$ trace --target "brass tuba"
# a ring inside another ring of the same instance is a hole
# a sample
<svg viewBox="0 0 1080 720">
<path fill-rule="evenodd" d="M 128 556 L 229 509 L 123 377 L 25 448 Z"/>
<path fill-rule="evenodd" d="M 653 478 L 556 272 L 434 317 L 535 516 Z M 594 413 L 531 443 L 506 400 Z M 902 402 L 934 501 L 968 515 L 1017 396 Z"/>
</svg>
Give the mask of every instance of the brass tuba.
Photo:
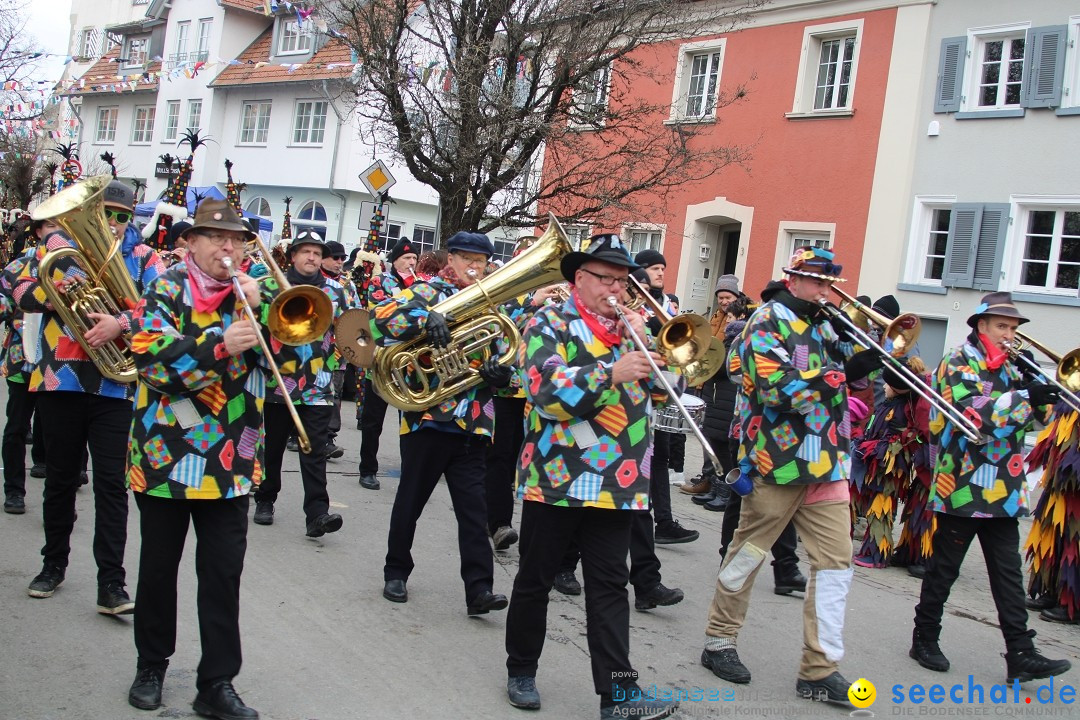
<svg viewBox="0 0 1080 720">
<path fill-rule="evenodd" d="M 561 259 L 572 250 L 567 236 L 553 215 L 549 227 L 535 243 L 494 272 L 430 309 L 451 318 L 451 343 L 444 349 L 433 348 L 425 334 L 406 342 L 376 349 L 373 364 L 373 383 L 376 390 L 390 405 L 404 411 L 419 411 L 438 404 L 480 382 L 479 372 L 468 355 L 478 353 L 489 357 L 493 343 L 503 337 L 510 348 L 499 357 L 500 364 L 507 365 L 515 361 L 521 340 L 520 332 L 510 318 L 499 312 L 498 306 L 508 300 L 559 280 Z"/>
<path fill-rule="evenodd" d="M 77 247 L 52 250 L 41 259 L 38 274 L 41 288 L 66 327 L 104 377 L 119 383 L 135 382 L 136 373 L 129 340 L 120 338 L 99 348 L 91 348 L 84 335 L 96 324 L 88 313 L 116 315 L 123 311 L 133 309 L 140 296 L 129 274 L 121 252 L 122 239 L 114 239 L 104 213 L 104 191 L 113 178 L 109 175 L 99 175 L 67 187 L 46 200 L 33 211 L 33 220 L 51 220 L 61 227 Z M 53 267 L 59 261 L 70 256 L 87 273 L 88 279 L 62 294 L 51 280 Z"/>
</svg>

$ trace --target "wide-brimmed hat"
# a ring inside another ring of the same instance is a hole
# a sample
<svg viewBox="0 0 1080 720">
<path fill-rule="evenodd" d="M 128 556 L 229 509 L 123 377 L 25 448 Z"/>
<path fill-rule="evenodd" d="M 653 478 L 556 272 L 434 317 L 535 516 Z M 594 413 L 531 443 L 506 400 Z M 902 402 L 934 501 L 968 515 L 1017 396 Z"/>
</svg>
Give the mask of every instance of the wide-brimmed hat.
<svg viewBox="0 0 1080 720">
<path fill-rule="evenodd" d="M 569 282 L 574 283 L 576 271 L 584 263 L 591 260 L 603 262 L 635 270 L 641 267 L 633 261 L 625 245 L 617 233 L 592 235 L 587 244 L 579 251 L 572 252 L 565 255 L 561 261 L 560 267 L 563 277 Z"/>
<path fill-rule="evenodd" d="M 199 204 L 196 211 L 194 224 L 182 232 L 181 238 L 204 229 L 217 229 L 244 233 L 247 241 L 253 239 L 255 235 L 236 212 L 234 208 L 224 199 L 206 199 Z"/>
<path fill-rule="evenodd" d="M 985 315 L 995 315 L 1013 318 L 1018 320 L 1020 324 L 1026 323 L 1030 320 L 1023 316 L 1016 307 L 1009 292 L 993 292 L 984 296 L 972 315 L 968 317 L 967 324 L 973 329 L 977 327 L 978 320 Z"/>
<path fill-rule="evenodd" d="M 324 258 L 329 256 L 329 247 L 321 234 L 313 230 L 303 230 L 293 239 L 288 248 L 288 253 L 290 257 L 299 246 L 306 245 L 314 245 L 319 247 Z"/>
<path fill-rule="evenodd" d="M 788 267 L 783 267 L 783 272 L 787 274 L 815 278 L 835 282 L 845 282 L 845 278 L 839 277 L 843 270 L 843 266 L 834 262 L 835 257 L 832 252 L 819 248 L 803 248 L 794 253 Z"/>
</svg>

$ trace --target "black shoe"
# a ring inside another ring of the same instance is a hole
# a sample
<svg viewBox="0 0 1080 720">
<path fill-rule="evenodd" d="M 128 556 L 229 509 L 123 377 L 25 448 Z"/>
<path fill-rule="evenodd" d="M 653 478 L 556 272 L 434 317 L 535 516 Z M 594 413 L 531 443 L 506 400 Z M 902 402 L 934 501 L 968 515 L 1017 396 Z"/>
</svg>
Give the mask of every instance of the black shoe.
<svg viewBox="0 0 1080 720">
<path fill-rule="evenodd" d="M 565 571 L 557 573 L 555 577 L 553 588 L 564 595 L 577 596 L 581 594 L 582 588 L 573 571 Z"/>
<path fill-rule="evenodd" d="M 658 584 L 653 589 L 646 593 L 636 595 L 635 600 L 635 609 L 640 611 L 649 610 L 661 606 L 668 606 L 676 604 L 680 602 L 684 599 L 684 594 L 682 590 L 677 588 L 667 588 L 662 584 Z"/>
<path fill-rule="evenodd" d="M 517 708 L 535 710 L 541 708 L 541 700 L 535 684 L 535 677 L 527 676 L 512 676 L 508 678 L 507 685 L 508 700 L 511 705 Z"/>
<path fill-rule="evenodd" d="M 204 691 L 200 691 L 193 703 L 192 708 L 199 715 L 216 718 L 220 720 L 255 720 L 259 719 L 259 713 L 255 710 L 246 706 L 236 692 L 229 680 L 217 681 Z"/>
<path fill-rule="evenodd" d="M 262 525 L 272 525 L 274 521 L 274 503 L 267 501 L 257 501 L 255 512 L 253 518 L 254 523 Z"/>
<path fill-rule="evenodd" d="M 913 629 L 912 645 L 909 651 L 909 657 L 915 659 L 923 667 L 938 672 L 948 671 L 950 667 L 950 662 L 940 649 L 938 640 L 927 637 L 917 629 Z"/>
<path fill-rule="evenodd" d="M 147 666 L 138 669 L 136 677 L 129 691 L 128 701 L 133 707 L 144 710 L 155 710 L 161 706 L 163 681 L 166 671 L 166 667 L 158 666 Z"/>
<path fill-rule="evenodd" d="M 30 477 L 35 478 L 46 478 L 46 468 L 44 464 L 33 464 L 29 471 Z"/>
<path fill-rule="evenodd" d="M 338 446 L 331 440 L 325 448 L 325 454 L 328 459 L 336 459 L 342 457 L 344 454 L 344 449 Z"/>
<path fill-rule="evenodd" d="M 3 506 L 4 512 L 10 514 L 24 514 L 26 510 L 24 498 L 23 496 L 15 494 L 10 494 L 6 496 Z"/>
<path fill-rule="evenodd" d="M 851 707 L 848 692 L 852 685 L 838 672 L 834 672 L 828 676 L 819 680 L 798 679 L 796 685 L 796 692 L 800 697 L 816 701 L 833 703 L 847 707 Z"/>
<path fill-rule="evenodd" d="M 717 512 L 722 512 L 726 510 L 730 503 L 730 495 L 717 495 L 714 499 L 704 504 L 703 508 L 708 511 Z"/>
<path fill-rule="evenodd" d="M 677 521 L 673 520 L 662 525 L 657 525 L 655 530 L 654 541 L 657 544 L 669 544 L 686 543 L 694 541 L 699 538 L 699 532 L 683 528 Z"/>
<path fill-rule="evenodd" d="M 1057 606 L 1042 610 L 1039 615 L 1041 619 L 1046 621 L 1064 624 L 1075 624 L 1080 623 L 1080 616 L 1070 618 L 1068 611 L 1064 606 Z"/>
<path fill-rule="evenodd" d="M 805 593 L 806 589 L 807 579 L 796 568 L 793 573 L 786 574 L 782 577 L 775 577 L 774 593 L 778 595 L 788 595 L 794 592 L 801 592 Z"/>
<path fill-rule="evenodd" d="M 134 614 L 135 604 L 131 599 L 121 583 L 110 583 L 99 587 L 97 602 L 97 613 L 111 615 L 121 615 Z"/>
<path fill-rule="evenodd" d="M 397 603 L 403 603 L 407 602 L 408 596 L 405 580 L 397 579 L 391 579 L 384 582 L 383 597 L 390 601 Z"/>
<path fill-rule="evenodd" d="M 65 575 L 64 569 L 49 564 L 45 564 L 42 570 L 34 579 L 28 587 L 28 596 L 36 598 L 47 598 L 52 596 L 59 585 L 63 582 Z"/>
<path fill-rule="evenodd" d="M 1058 607 L 1058 603 L 1057 598 L 1046 595 L 1041 595 L 1036 598 L 1026 597 L 1025 602 L 1026 608 L 1032 610 L 1045 610 Z"/>
<path fill-rule="evenodd" d="M 299 448 L 298 439 L 295 437 L 290 437 L 287 441 L 286 445 L 286 449 L 293 452 L 299 452 Z"/>
<path fill-rule="evenodd" d="M 360 486 L 366 489 L 376 490 L 380 490 L 380 483 L 374 474 L 361 474 L 359 481 Z"/>
<path fill-rule="evenodd" d="M 924 579 L 926 571 L 925 565 L 920 565 L 912 564 L 907 566 L 907 571 L 909 575 L 918 579 Z"/>
<path fill-rule="evenodd" d="M 492 538 L 495 550 L 505 550 L 518 541 L 519 537 L 518 533 L 511 526 L 501 526 L 492 534 Z"/>
<path fill-rule="evenodd" d="M 1006 683 L 1010 684 L 1016 679 L 1022 683 L 1038 679 L 1048 678 L 1062 674 L 1071 669 L 1071 663 L 1066 660 L 1052 660 L 1044 657 L 1035 648 L 1022 651 L 1009 652 L 1004 655 L 1007 663 L 1007 674 Z"/>
<path fill-rule="evenodd" d="M 490 590 L 485 590 L 471 602 L 467 603 L 467 615 L 472 616 L 486 614 L 490 611 L 496 611 L 505 609 L 509 604 L 506 596 L 501 594 L 495 594 Z"/>
<path fill-rule="evenodd" d="M 315 538 L 338 531 L 343 526 L 343 520 L 340 514 L 328 514 L 324 513 L 311 522 L 307 523 L 307 528 L 306 533 L 307 537 Z"/>
<path fill-rule="evenodd" d="M 701 664 L 712 671 L 717 677 L 738 684 L 748 684 L 751 680 L 751 674 L 747 667 L 742 663 L 734 646 L 717 651 L 703 650 L 701 657 Z"/>
<path fill-rule="evenodd" d="M 656 720 L 670 716 L 676 711 L 679 705 L 679 701 L 652 700 L 643 698 L 636 700 L 629 700 L 606 707 L 600 708 L 600 720 L 613 720 L 625 718 L 633 718 L 637 720 Z"/>
</svg>

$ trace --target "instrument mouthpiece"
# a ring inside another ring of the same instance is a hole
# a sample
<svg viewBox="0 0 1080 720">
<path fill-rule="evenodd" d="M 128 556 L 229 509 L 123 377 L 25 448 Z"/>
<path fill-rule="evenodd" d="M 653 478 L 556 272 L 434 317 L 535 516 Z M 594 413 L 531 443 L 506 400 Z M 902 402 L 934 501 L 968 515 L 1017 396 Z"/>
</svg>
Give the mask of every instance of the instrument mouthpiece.
<svg viewBox="0 0 1080 720">
<path fill-rule="evenodd" d="M 607 299 L 608 304 L 613 307 L 617 306 L 618 302 L 617 298 L 614 296 L 609 296 Z"/>
</svg>

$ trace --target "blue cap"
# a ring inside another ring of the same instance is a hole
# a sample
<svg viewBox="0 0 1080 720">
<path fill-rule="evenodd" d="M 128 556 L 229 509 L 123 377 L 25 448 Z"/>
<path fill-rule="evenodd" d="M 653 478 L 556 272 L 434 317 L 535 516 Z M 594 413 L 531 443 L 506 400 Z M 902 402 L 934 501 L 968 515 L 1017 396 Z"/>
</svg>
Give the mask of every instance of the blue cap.
<svg viewBox="0 0 1080 720">
<path fill-rule="evenodd" d="M 447 242 L 447 249 L 450 251 L 458 251 L 480 253 L 490 256 L 494 255 L 495 249 L 491 241 L 486 234 L 460 231 L 452 235 Z"/>
</svg>

